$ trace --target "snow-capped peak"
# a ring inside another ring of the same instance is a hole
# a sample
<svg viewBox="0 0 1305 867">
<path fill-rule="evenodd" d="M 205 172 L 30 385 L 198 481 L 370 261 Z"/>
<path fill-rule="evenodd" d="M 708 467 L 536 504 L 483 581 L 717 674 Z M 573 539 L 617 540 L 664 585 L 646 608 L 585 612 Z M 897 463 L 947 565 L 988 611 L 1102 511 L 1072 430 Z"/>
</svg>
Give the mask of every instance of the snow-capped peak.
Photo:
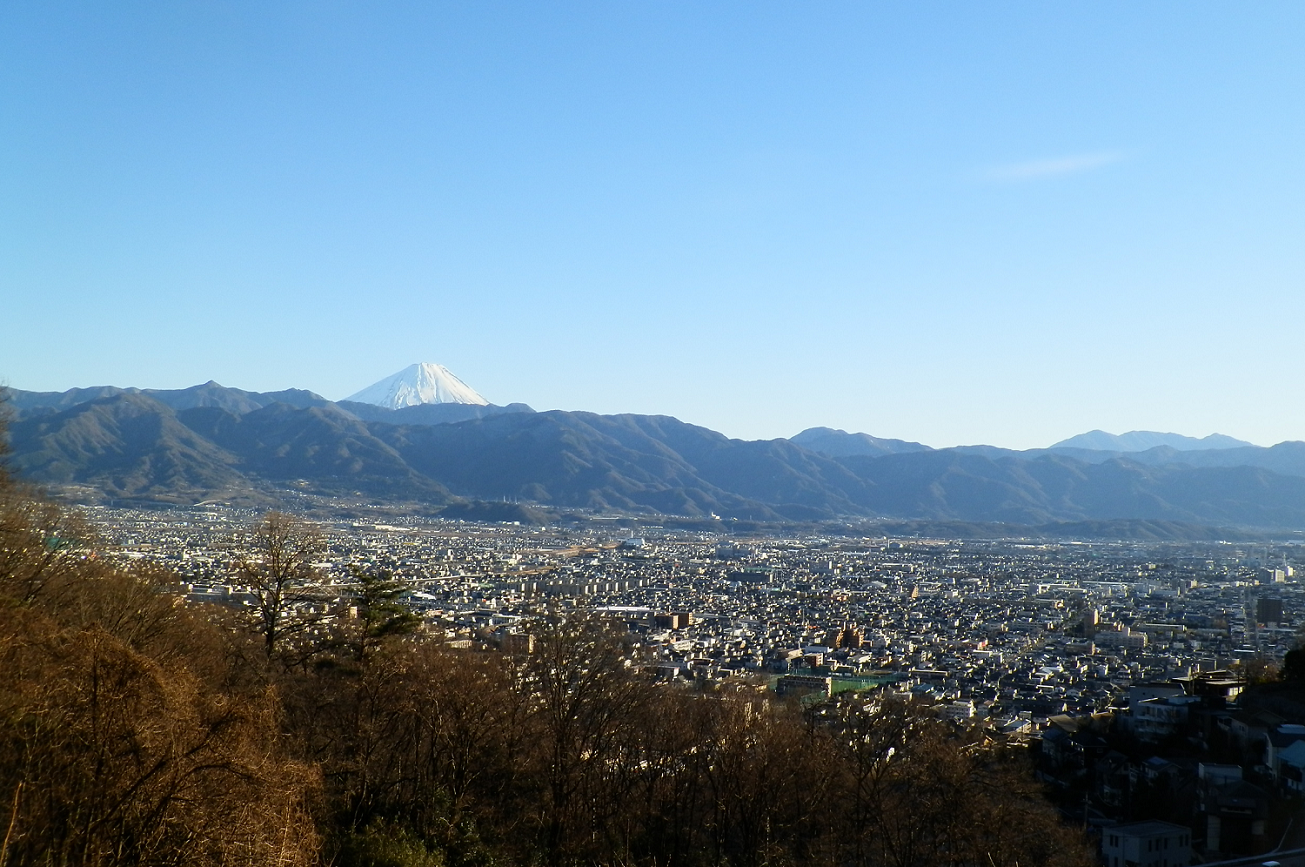
<svg viewBox="0 0 1305 867">
<path fill-rule="evenodd" d="M 371 404 L 393 409 L 424 404 L 442 404 L 446 403 L 488 405 L 488 401 L 467 385 L 445 367 L 432 363 L 421 363 L 412 365 L 348 397 L 348 401 Z"/>
</svg>

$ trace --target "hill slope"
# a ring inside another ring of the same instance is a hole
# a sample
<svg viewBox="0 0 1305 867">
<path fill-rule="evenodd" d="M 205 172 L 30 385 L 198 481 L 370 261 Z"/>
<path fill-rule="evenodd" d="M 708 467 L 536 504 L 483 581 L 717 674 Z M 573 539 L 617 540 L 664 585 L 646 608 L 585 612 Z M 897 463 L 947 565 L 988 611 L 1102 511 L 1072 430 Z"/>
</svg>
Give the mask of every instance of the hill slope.
<svg viewBox="0 0 1305 867">
<path fill-rule="evenodd" d="M 894 453 L 828 456 L 790 440 L 742 441 L 670 417 L 562 412 L 503 411 L 454 423 L 395 423 L 434 406 L 380 411 L 388 421 L 367 421 L 308 392 L 287 393 L 299 406 L 211 384 L 161 395 L 122 389 L 61 409 L 53 399 L 22 411 L 11 429 L 14 469 L 35 481 L 99 490 L 104 496 L 184 502 L 258 489 L 296 490 L 442 504 L 460 499 L 501 500 L 579 508 L 773 520 L 850 516 L 1041 525 L 1057 522 L 1139 521 L 1305 529 L 1305 444 L 1181 452 L 1165 447 L 1127 454 L 1082 450 L 1016 452 L 988 447 L 930 450 L 907 443 Z"/>
</svg>

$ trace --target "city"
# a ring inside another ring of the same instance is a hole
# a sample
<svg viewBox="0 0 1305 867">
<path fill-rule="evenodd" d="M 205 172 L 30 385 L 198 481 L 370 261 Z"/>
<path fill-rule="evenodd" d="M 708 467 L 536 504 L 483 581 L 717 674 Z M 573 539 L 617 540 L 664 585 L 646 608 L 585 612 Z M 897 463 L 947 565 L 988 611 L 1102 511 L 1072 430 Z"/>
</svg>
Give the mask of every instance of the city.
<svg viewBox="0 0 1305 867">
<path fill-rule="evenodd" d="M 1196 827 L 1190 847 L 1205 858 L 1268 851 L 1287 831 L 1281 806 L 1301 793 L 1305 758 L 1305 706 L 1279 696 L 1243 706 L 1237 699 L 1250 683 L 1275 677 L 1296 643 L 1305 597 L 1295 572 L 1305 550 L 1298 543 L 1084 542 L 758 535 L 669 529 L 651 521 L 588 516 L 548 528 L 387 516 L 381 524 L 352 520 L 314 525 L 324 535 L 311 608 L 320 626 L 349 616 L 355 569 L 382 571 L 405 584 L 404 604 L 421 617 L 423 631 L 465 652 L 526 651 L 532 647 L 532 624 L 548 612 L 590 610 L 629 638 L 642 670 L 672 688 L 707 691 L 738 685 L 813 706 L 858 695 L 897 696 L 954 723 L 1033 750 L 1045 780 L 1060 789 L 1065 813 L 1101 830 L 1148 811 L 1137 807 L 1147 786 L 1200 789 L 1201 798 L 1161 798 L 1168 829 Z M 192 602 L 240 608 L 251 600 L 230 565 L 257 513 L 213 506 L 170 510 L 88 509 L 111 558 L 162 565 L 184 581 L 179 590 Z M 1244 827 L 1213 804 L 1230 783 L 1252 804 Z"/>
<path fill-rule="evenodd" d="M 1290 323 L 1305 321 L 1304 4 L 722 2 L 224 3 L 0 3 L 0 721 L 0 867 L 1305 867 L 1305 413 Z"/>
</svg>

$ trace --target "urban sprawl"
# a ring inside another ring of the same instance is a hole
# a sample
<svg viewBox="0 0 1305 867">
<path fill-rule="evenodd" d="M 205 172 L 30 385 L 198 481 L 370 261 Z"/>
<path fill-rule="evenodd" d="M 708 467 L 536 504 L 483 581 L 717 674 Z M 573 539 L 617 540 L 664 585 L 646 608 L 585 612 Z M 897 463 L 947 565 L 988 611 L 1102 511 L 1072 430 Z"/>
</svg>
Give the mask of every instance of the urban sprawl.
<svg viewBox="0 0 1305 867">
<path fill-rule="evenodd" d="M 1275 677 L 1296 643 L 1305 599 L 1296 571 L 1305 549 L 1296 543 L 1132 542 L 756 536 L 732 532 L 728 521 L 711 533 L 589 517 L 569 525 L 539 527 L 387 517 L 385 523 L 343 522 L 317 524 L 325 539 L 311 606 L 322 620 L 350 616 L 351 567 L 388 572 L 408 585 L 405 603 L 422 617 L 423 628 L 458 648 L 530 652 L 532 622 L 546 612 L 586 609 L 627 632 L 650 676 L 692 690 L 735 681 L 813 705 L 823 698 L 895 693 L 989 736 L 1030 745 L 1068 816 L 1098 828 L 1105 864 L 1147 863 L 1152 850 L 1173 866 L 1291 845 L 1280 805 L 1305 792 L 1305 706 L 1291 693 L 1251 692 L 1250 683 Z M 159 563 L 181 577 L 187 599 L 239 607 L 250 600 L 231 567 L 258 513 L 220 507 L 165 510 L 88 509 L 114 557 Z"/>
</svg>

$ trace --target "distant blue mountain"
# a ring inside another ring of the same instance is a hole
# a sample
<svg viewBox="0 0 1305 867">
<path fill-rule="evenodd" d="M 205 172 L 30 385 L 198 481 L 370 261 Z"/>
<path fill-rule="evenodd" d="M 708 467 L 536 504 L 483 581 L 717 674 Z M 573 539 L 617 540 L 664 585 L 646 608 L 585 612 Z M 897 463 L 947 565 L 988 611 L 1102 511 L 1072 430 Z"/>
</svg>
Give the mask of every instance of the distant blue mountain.
<svg viewBox="0 0 1305 867">
<path fill-rule="evenodd" d="M 1098 429 L 1054 443 L 1049 449 L 1083 449 L 1114 452 L 1140 452 L 1163 446 L 1180 451 L 1198 451 L 1252 447 L 1252 443 L 1215 433 L 1200 439 L 1179 434 L 1148 431 L 1132 431 L 1117 436 Z"/>
<path fill-rule="evenodd" d="M 474 505 L 498 502 L 622 513 L 769 521 L 861 517 L 911 521 L 1004 523 L 1023 526 L 1070 524 L 1069 534 L 1192 534 L 1178 524 L 1305 530 L 1305 442 L 1210 449 L 1230 437 L 1174 438 L 1185 450 L 1132 434 L 1074 445 L 1020 452 L 985 446 L 933 450 L 919 444 L 814 428 L 789 440 L 743 441 L 668 417 L 531 411 L 526 407 L 453 406 L 473 417 L 447 417 L 437 404 L 391 409 L 332 403 L 308 392 L 252 393 L 210 384 L 182 390 L 91 389 L 57 395 L 10 391 L 9 468 L 19 477 L 57 487 L 70 496 L 118 502 L 232 502 L 251 504 L 309 493 L 462 509 L 449 514 L 497 520 L 526 520 Z M 1108 522 L 1135 522 L 1125 531 Z"/>
<path fill-rule="evenodd" d="M 808 428 L 788 440 L 809 450 L 831 457 L 842 457 L 856 455 L 877 456 L 913 452 L 930 451 L 931 447 L 915 442 L 875 437 L 864 433 L 849 433 L 842 430 L 825 427 Z"/>
</svg>

